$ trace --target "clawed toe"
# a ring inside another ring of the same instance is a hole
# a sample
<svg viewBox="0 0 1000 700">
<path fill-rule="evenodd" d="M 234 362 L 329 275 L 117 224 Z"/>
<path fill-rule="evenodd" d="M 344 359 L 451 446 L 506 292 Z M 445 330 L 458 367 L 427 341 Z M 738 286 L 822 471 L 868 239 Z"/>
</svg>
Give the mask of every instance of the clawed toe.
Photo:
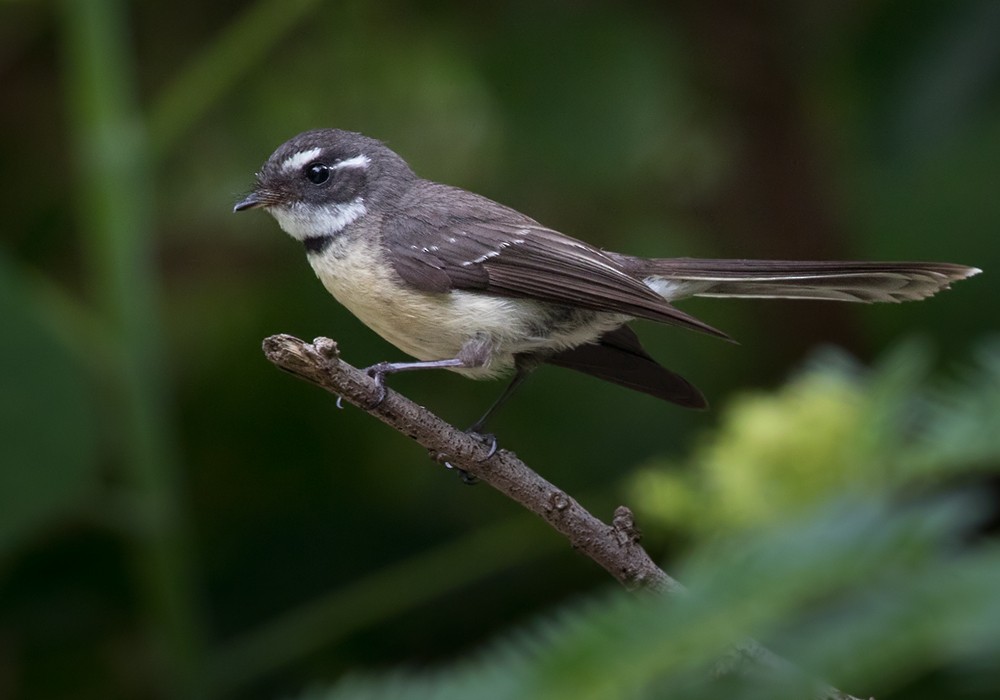
<svg viewBox="0 0 1000 700">
<path fill-rule="evenodd" d="M 466 470 L 456 467 L 449 461 L 447 455 L 443 453 L 430 450 L 429 455 L 432 460 L 441 464 L 448 469 L 456 472 L 460 477 L 463 483 L 470 486 L 475 485 L 479 482 L 478 478 Z"/>
<path fill-rule="evenodd" d="M 373 379 L 379 392 L 377 399 L 367 408 L 371 409 L 375 408 L 383 403 L 387 395 L 387 389 L 385 383 L 386 363 L 379 363 L 369 367 L 364 370 L 367 375 Z"/>
<path fill-rule="evenodd" d="M 498 449 L 498 443 L 496 437 L 491 433 L 480 433 L 472 429 L 470 429 L 465 432 L 471 436 L 482 442 L 483 444 L 488 445 L 488 451 L 485 457 L 479 461 L 484 461 L 495 455 Z"/>
<path fill-rule="evenodd" d="M 476 485 L 479 481 L 478 477 L 463 469 L 454 467 L 450 462 L 444 461 L 443 463 L 445 467 L 456 472 L 460 477 L 463 483 L 470 486 Z"/>
<path fill-rule="evenodd" d="M 463 483 L 468 486 L 473 486 L 477 484 L 479 480 L 476 476 L 465 470 L 458 469 L 456 470 L 460 477 Z"/>
</svg>

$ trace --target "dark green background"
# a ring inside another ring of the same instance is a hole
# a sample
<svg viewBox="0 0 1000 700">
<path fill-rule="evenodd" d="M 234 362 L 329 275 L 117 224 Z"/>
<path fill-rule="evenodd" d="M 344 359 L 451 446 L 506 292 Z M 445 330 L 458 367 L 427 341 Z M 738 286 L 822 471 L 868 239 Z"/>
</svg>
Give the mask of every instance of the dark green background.
<svg viewBox="0 0 1000 700">
<path fill-rule="evenodd" d="M 774 386 L 821 343 L 837 344 L 866 361 L 902 337 L 923 336 L 947 362 L 996 329 L 1000 246 L 1000 5 L 993 2 L 826 1 L 617 3 L 537 1 L 502 4 L 309 1 L 20 2 L 0 6 L 0 203 L 5 214 L 0 263 L 0 698 L 273 697 L 356 670 L 450 659 L 554 603 L 609 584 L 609 577 L 488 487 L 467 488 L 402 437 L 354 409 L 337 410 L 331 397 L 274 369 L 260 354 L 260 339 L 272 333 L 333 337 L 357 366 L 401 356 L 336 305 L 315 279 L 298 247 L 265 214 L 230 215 L 232 205 L 273 148 L 298 131 L 323 125 L 358 130 L 385 140 L 421 174 L 486 194 L 565 232 L 613 249 L 656 256 L 929 259 L 976 264 L 988 273 L 928 302 L 897 307 L 699 300 L 683 307 L 735 336 L 740 346 L 646 323 L 637 324 L 650 352 L 701 386 L 716 407 L 741 388 Z M 688 412 L 563 370 L 545 369 L 534 377 L 493 425 L 503 445 L 607 519 L 636 463 L 683 453 L 717 414 Z M 501 388 L 441 373 L 394 377 L 393 386 L 459 425 L 472 421 Z"/>
</svg>

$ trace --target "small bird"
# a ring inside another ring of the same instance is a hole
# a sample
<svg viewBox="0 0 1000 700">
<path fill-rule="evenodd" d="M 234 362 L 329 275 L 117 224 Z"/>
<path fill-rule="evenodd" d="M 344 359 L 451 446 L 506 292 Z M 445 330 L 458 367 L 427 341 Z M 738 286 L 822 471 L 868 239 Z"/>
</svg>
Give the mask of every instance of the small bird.
<svg viewBox="0 0 1000 700">
<path fill-rule="evenodd" d="M 673 302 L 692 296 L 814 299 L 859 302 L 898 302 L 924 299 L 981 270 L 957 264 L 929 262 L 855 262 L 644 258 L 603 250 L 549 228 L 523 214 L 480 195 L 418 177 L 403 159 L 382 142 L 358 133 L 331 128 L 300 133 L 277 148 L 257 174 L 253 191 L 233 207 L 235 212 L 263 207 L 287 234 L 304 245 L 309 263 L 327 290 L 367 326 L 418 362 L 380 362 L 367 369 L 384 393 L 384 376 L 395 372 L 444 368 L 478 380 L 514 373 L 509 387 L 469 431 L 481 433 L 488 419 L 532 370 L 545 363 L 573 369 L 690 408 L 705 408 L 706 400 L 696 387 L 649 356 L 628 322 L 639 317 L 727 338 L 726 334 L 674 307 Z"/>
</svg>

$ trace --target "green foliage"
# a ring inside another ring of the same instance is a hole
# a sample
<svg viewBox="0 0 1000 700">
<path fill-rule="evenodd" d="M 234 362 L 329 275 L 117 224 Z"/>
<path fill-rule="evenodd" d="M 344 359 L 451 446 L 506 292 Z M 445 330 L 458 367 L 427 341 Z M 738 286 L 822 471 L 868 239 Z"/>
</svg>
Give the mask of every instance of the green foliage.
<svg viewBox="0 0 1000 700">
<path fill-rule="evenodd" d="M 912 485 L 921 477 L 933 481 L 972 469 L 992 466 L 996 459 L 1000 409 L 1000 347 L 996 342 L 982 346 L 975 365 L 948 388 L 926 389 L 929 361 L 926 350 L 915 344 L 905 345 L 886 357 L 878 369 L 869 373 L 842 355 L 827 355 L 773 394 L 758 392 L 735 397 L 722 414 L 720 425 L 682 462 L 653 464 L 635 473 L 629 493 L 644 522 L 697 537 L 782 519 L 807 510 L 841 490 L 879 491 L 902 484 Z"/>
<path fill-rule="evenodd" d="M 790 513 L 806 510 L 838 488 L 850 485 L 863 490 L 866 484 L 886 481 L 886 470 L 877 465 L 886 451 L 885 434 L 878 430 L 885 408 L 878 392 L 867 390 L 860 369 L 842 358 L 805 371 L 774 394 L 758 391 L 737 396 L 724 408 L 718 428 L 704 438 L 684 462 L 649 465 L 635 474 L 629 495 L 645 522 L 658 522 L 674 531 L 705 532 L 735 529 L 784 517 Z M 899 367 L 907 362 L 899 352 L 888 364 Z M 893 397 L 910 387 L 894 386 Z"/>
<path fill-rule="evenodd" d="M 395 672 L 379 678 L 353 678 L 327 690 L 305 693 L 300 700 L 455 698 L 809 698 L 816 677 L 829 679 L 842 689 L 862 697 L 985 697 L 1000 690 L 1000 548 L 995 540 L 969 537 L 995 506 L 973 488 L 947 487 L 955 476 L 972 468 L 983 474 L 1000 472 L 1000 433 L 985 430 L 997 420 L 1000 346 L 990 343 L 962 379 L 932 392 L 922 390 L 919 355 L 912 346 L 892 354 L 878 369 L 867 373 L 842 361 L 820 363 L 773 394 L 735 401 L 720 430 L 697 449 L 691 461 L 721 481 L 715 521 L 721 534 L 700 541 L 672 569 L 689 590 L 675 596 L 631 596 L 618 590 L 562 608 L 460 663 L 435 672 Z M 801 670 L 718 678 L 713 672 L 746 634 L 792 660 Z M 785 491 L 766 494 L 774 509 L 734 508 L 729 490 L 783 476 L 767 466 L 768 460 L 800 467 L 784 477 L 794 483 Z M 728 457 L 753 473 L 736 483 L 722 463 Z M 817 480 L 800 464 L 807 459 L 836 475 Z M 816 429 L 821 450 L 800 438 Z M 879 477 L 862 478 L 865 470 L 881 465 Z M 913 685 L 934 675 L 938 687 Z M 699 508 L 708 508 L 712 495 L 700 494 Z M 877 413 L 888 420 L 871 422 Z"/>
<path fill-rule="evenodd" d="M 676 530 L 709 531 L 719 529 L 733 529 L 778 518 L 793 510 L 805 510 L 840 485 L 852 483 L 859 487 L 872 476 L 870 442 L 864 435 L 872 406 L 854 377 L 836 370 L 806 373 L 773 395 L 760 392 L 736 397 L 726 408 L 719 426 L 684 463 L 648 467 L 635 474 L 630 496 L 644 522 L 654 521 Z"/>
<path fill-rule="evenodd" d="M 850 366 L 802 379 L 801 387 L 727 408 L 729 391 L 776 382 L 820 341 L 866 356 L 921 331 L 948 362 L 998 326 L 989 302 L 1000 296 L 1000 117 L 1000 5 L 976 0 L 920 6 L 898 0 L 786 3 L 780 12 L 747 12 L 734 3 L 437 3 L 294 0 L 175 1 L 64 0 L 0 3 L 0 63 L 7 109 L 0 110 L 0 321 L 0 697 L 20 700 L 233 697 L 262 700 L 358 669 L 442 661 L 573 595 L 607 584 L 605 575 L 538 522 L 486 488 L 466 489 L 406 440 L 354 410 L 337 411 L 328 396 L 276 372 L 259 355 L 260 338 L 275 332 L 334 336 L 357 365 L 401 357 L 328 298 L 302 259 L 302 252 L 264 216 L 232 217 L 231 206 L 271 148 L 301 129 L 325 126 L 359 129 L 389 141 L 423 175 L 478 191 L 600 246 L 647 255 L 949 259 L 982 267 L 987 273 L 930 302 L 879 308 L 694 299 L 684 307 L 740 339 L 739 347 L 641 323 L 647 349 L 705 390 L 714 412 L 694 413 L 557 369 L 540 370 L 496 422 L 500 442 L 600 514 L 608 514 L 635 464 L 645 464 L 643 527 L 715 560 L 705 540 L 763 536 L 778 514 L 807 524 L 839 492 L 844 513 L 895 508 L 848 492 L 906 487 L 926 493 L 945 479 L 992 469 L 1000 417 L 995 376 L 981 370 L 933 393 L 918 388 L 927 367 L 918 350 L 870 375 Z M 569 667 L 601 691 L 601 624 L 585 622 L 599 601 L 539 624 L 465 664 L 464 696 L 521 691 L 551 688 Z M 394 386 L 460 425 L 477 416 L 500 388 L 446 375 L 394 379 Z M 434 675 L 395 674 L 401 693 L 460 687 L 448 670 Z M 717 434 L 689 446 L 719 412 L 727 418 Z M 552 655 L 571 632 L 592 647 Z M 673 480 L 658 472 L 669 465 L 692 474 Z M 821 618 L 832 642 L 841 617 Z M 529 663 L 545 652 L 545 681 Z M 648 675 L 677 680 L 674 666 Z M 612 593 L 609 611 L 631 606 Z M 386 691 L 362 677 L 352 687 Z"/>
<path fill-rule="evenodd" d="M 4 332 L 0 338 L 0 366 L 18 368 L 7 377 L 3 387 L 4 400 L 0 404 L 0 424 L 8 435 L 18 437 L 6 440 L 4 446 L 4 468 L 0 469 L 0 493 L 9 495 L 0 511 L 0 558 L 9 554 L 9 548 L 23 545 L 54 520 L 71 513 L 97 490 L 97 426 L 93 415 L 95 396 L 81 371 L 80 362 L 52 331 L 41 324 L 37 316 L 14 302 L 24 295 L 23 284 L 8 261 L 0 257 L 0 318 L 4 318 Z"/>
</svg>

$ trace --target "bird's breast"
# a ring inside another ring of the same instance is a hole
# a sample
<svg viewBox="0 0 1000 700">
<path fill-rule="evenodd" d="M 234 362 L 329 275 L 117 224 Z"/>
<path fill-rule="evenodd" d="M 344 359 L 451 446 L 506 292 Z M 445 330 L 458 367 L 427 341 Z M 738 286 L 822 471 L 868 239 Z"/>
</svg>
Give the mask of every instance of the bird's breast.
<svg viewBox="0 0 1000 700">
<path fill-rule="evenodd" d="M 533 343 L 545 343 L 544 305 L 529 300 L 505 298 L 476 292 L 458 290 L 441 293 L 422 292 L 406 285 L 394 270 L 377 242 L 361 239 L 336 241 L 321 253 L 308 255 L 310 264 L 325 287 L 339 302 L 367 326 L 405 353 L 422 360 L 454 358 L 469 339 L 486 336 L 493 350 L 489 365 L 484 368 L 457 371 L 475 378 L 487 378 L 507 372 L 513 366 L 513 355 Z"/>
</svg>

